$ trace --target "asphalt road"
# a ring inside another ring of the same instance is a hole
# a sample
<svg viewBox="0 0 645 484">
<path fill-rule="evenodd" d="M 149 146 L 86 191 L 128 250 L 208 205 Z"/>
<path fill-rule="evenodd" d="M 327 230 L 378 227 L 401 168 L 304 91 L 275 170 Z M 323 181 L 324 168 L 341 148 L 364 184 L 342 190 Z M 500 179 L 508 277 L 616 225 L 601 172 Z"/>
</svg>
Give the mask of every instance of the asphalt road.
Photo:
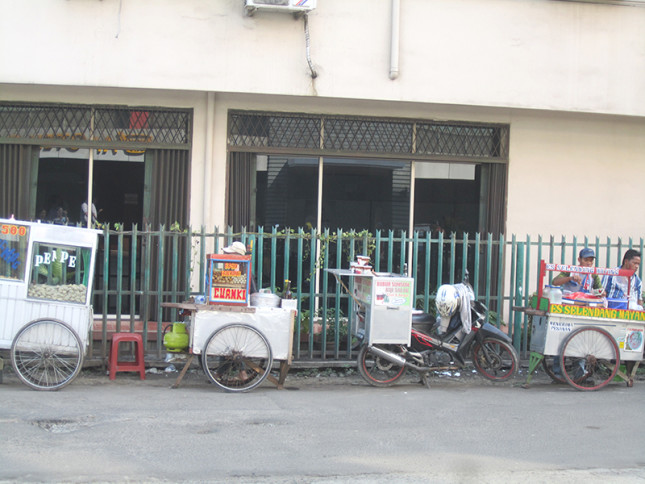
<svg viewBox="0 0 645 484">
<path fill-rule="evenodd" d="M 288 375 L 286 389 L 280 391 L 268 383 L 247 394 L 220 393 L 200 373 L 192 372 L 178 389 L 169 389 L 177 374 L 156 374 L 141 382 L 135 374 L 119 373 L 113 382 L 103 374 L 87 373 L 59 392 L 31 391 L 5 370 L 5 383 L 0 386 L 0 482 L 230 482 L 253 483 L 435 483 L 563 482 L 570 483 L 645 482 L 645 381 L 637 381 L 632 389 L 616 382 L 597 392 L 580 392 L 538 376 L 530 389 L 519 387 L 526 375 L 520 375 L 512 384 L 491 384 L 467 371 L 458 376 L 435 377 L 431 390 L 415 382 L 415 377 L 386 390 L 368 386 L 356 374 L 345 376 Z"/>
</svg>

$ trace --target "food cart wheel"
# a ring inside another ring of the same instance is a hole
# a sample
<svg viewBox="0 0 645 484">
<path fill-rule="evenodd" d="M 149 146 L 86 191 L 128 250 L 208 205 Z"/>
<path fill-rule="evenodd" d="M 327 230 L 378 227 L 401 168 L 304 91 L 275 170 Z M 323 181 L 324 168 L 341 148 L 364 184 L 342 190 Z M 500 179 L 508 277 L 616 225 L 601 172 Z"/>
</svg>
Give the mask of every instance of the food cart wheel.
<svg viewBox="0 0 645 484">
<path fill-rule="evenodd" d="M 562 344 L 562 348 L 560 356 L 560 362 L 565 380 L 576 389 L 586 391 L 597 390 L 607 385 L 615 377 L 619 364 L 619 350 L 615 340 L 606 330 L 596 327 L 588 326 L 579 328 L 568 335 Z"/>
<path fill-rule="evenodd" d="M 222 327 L 213 332 L 206 344 L 203 351 L 202 364 L 205 372 L 214 384 L 226 391 L 233 392 L 243 392 L 251 390 L 260 384 L 268 375 L 271 369 L 272 361 L 272 352 L 267 339 L 259 330 L 246 324 L 234 323 Z"/>
<path fill-rule="evenodd" d="M 556 373 L 553 368 L 553 357 L 549 356 L 545 356 L 542 362 L 543 368 L 546 373 L 554 382 L 561 383 L 567 383 L 561 373 Z M 559 356 L 554 357 L 559 359 Z"/>
<path fill-rule="evenodd" d="M 364 345 L 360 350 L 357 361 L 359 372 L 364 379 L 373 386 L 382 387 L 390 386 L 405 375 L 406 371 L 406 366 L 400 366 L 370 352 L 368 345 Z M 401 345 L 380 345 L 379 348 L 391 353 L 398 355 L 403 352 Z"/>
<path fill-rule="evenodd" d="M 28 386 L 36 390 L 57 390 L 66 386 L 75 378 L 81 369 L 83 360 L 82 343 L 76 332 L 67 324 L 61 321 L 52 319 L 41 319 L 30 322 L 20 330 L 14 339 L 11 350 L 11 358 L 13 366 L 19 378 Z"/>
<path fill-rule="evenodd" d="M 483 376 L 488 379 L 494 381 L 504 381 L 513 377 L 517 372 L 519 364 L 519 359 L 516 351 L 513 346 L 503 341 L 496 338 L 485 338 L 481 343 L 477 342 L 473 345 L 472 359 L 476 370 Z"/>
</svg>

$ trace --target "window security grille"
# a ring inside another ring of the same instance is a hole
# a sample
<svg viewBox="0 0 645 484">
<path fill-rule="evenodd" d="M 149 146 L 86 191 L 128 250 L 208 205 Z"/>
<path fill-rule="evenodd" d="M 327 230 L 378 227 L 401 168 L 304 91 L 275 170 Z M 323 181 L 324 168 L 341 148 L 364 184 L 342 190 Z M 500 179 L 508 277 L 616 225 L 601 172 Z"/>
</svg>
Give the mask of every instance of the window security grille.
<svg viewBox="0 0 645 484">
<path fill-rule="evenodd" d="M 66 146 L 108 148 L 117 146 L 121 148 L 164 148 L 189 149 L 192 136 L 192 110 L 150 108 L 146 107 L 125 107 L 49 104 L 15 103 L 0 103 L 0 143 L 11 143 Z M 92 117 L 95 124 L 92 130 Z"/>
<path fill-rule="evenodd" d="M 508 162 L 509 125 L 504 125 L 430 121 L 318 115 L 290 113 L 282 114 L 261 112 L 231 111 L 229 115 L 228 144 L 230 151 L 263 152 L 267 153 L 372 156 L 424 160 L 437 159 L 472 161 Z"/>
</svg>

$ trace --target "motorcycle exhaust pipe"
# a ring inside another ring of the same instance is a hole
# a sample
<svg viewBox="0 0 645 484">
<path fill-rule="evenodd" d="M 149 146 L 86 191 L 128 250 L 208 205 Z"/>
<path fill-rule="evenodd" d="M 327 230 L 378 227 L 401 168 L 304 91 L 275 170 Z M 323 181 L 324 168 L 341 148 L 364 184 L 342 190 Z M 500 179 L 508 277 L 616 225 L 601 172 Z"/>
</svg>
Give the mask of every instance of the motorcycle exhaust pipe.
<svg viewBox="0 0 645 484">
<path fill-rule="evenodd" d="M 374 346 L 370 346 L 369 349 L 370 352 L 375 355 L 399 366 L 405 366 L 414 369 L 418 371 L 422 370 L 422 368 L 407 361 L 405 358 L 388 351 L 382 349 Z"/>
</svg>

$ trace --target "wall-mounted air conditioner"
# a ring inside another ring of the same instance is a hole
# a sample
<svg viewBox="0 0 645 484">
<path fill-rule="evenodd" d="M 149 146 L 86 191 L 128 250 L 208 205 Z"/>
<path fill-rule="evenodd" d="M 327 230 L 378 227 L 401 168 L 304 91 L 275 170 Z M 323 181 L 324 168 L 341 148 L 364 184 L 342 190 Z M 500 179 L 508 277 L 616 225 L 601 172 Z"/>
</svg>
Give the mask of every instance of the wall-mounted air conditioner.
<svg viewBox="0 0 645 484">
<path fill-rule="evenodd" d="M 245 8 L 248 15 L 252 15 L 257 10 L 264 10 L 278 12 L 287 12 L 297 14 L 306 13 L 316 8 L 316 0 L 245 0 Z"/>
</svg>

